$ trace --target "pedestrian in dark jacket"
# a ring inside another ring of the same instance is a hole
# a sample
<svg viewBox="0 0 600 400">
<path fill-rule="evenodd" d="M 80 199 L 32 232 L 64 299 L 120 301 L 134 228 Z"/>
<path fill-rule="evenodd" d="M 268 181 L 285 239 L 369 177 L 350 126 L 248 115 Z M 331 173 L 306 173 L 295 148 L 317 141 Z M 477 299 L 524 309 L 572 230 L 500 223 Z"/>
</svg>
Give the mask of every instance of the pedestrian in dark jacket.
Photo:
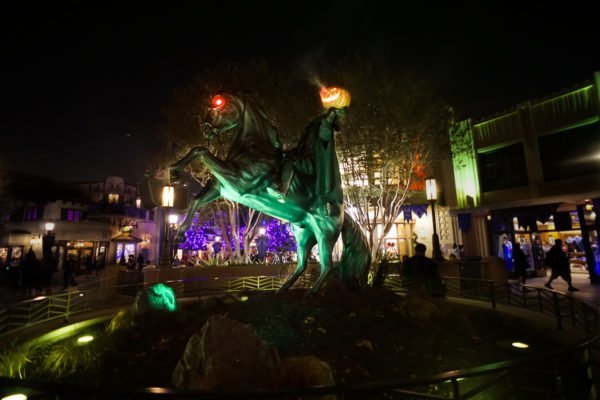
<svg viewBox="0 0 600 400">
<path fill-rule="evenodd" d="M 415 255 L 407 260 L 403 265 L 403 270 L 402 275 L 408 287 L 409 291 L 424 291 L 433 296 L 445 296 L 446 289 L 443 283 L 438 270 L 438 265 L 431 259 L 425 256 L 426 246 L 419 242 L 415 247 Z"/>
<path fill-rule="evenodd" d="M 53 292 L 51 290 L 51 286 L 53 275 L 57 269 L 57 261 L 56 256 L 54 253 L 42 259 L 41 271 L 40 278 L 41 287 L 44 291 L 44 294 L 49 295 Z"/>
<path fill-rule="evenodd" d="M 39 287 L 40 272 L 41 268 L 41 263 L 37 258 L 35 253 L 31 248 L 23 259 L 22 269 L 21 284 L 27 297 L 32 297 L 34 293 L 34 288 Z"/>
<path fill-rule="evenodd" d="M 530 267 L 527 259 L 527 255 L 523 251 L 521 248 L 520 243 L 515 243 L 513 254 L 514 261 L 515 271 L 520 278 L 522 284 L 526 284 L 527 271 Z"/>
<path fill-rule="evenodd" d="M 77 260 L 74 254 L 69 254 L 67 259 L 64 265 L 63 284 L 63 289 L 66 290 L 69 288 L 69 285 L 78 286 L 74 278 L 74 273 L 77 266 Z"/>
<path fill-rule="evenodd" d="M 550 249 L 546 255 L 545 261 L 546 265 L 550 267 L 552 271 L 550 279 L 545 285 L 548 289 L 553 289 L 551 282 L 559 276 L 568 283 L 568 291 L 576 291 L 580 290 L 572 286 L 572 281 L 569 261 L 567 255 L 562 249 L 562 240 L 557 239 L 553 247 Z"/>
</svg>

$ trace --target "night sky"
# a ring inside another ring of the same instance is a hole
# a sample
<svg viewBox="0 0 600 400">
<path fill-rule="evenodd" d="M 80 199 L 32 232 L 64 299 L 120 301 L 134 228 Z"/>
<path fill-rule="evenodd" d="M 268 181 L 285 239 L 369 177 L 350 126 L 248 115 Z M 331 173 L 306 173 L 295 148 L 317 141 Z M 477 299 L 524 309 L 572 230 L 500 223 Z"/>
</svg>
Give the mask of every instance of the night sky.
<svg viewBox="0 0 600 400">
<path fill-rule="evenodd" d="M 240 62 L 263 57 L 285 66 L 297 75 L 307 65 L 328 63 L 349 52 L 359 52 L 365 56 L 382 59 L 394 66 L 417 68 L 432 79 L 442 95 L 456 104 L 465 116 L 480 117 L 501 111 L 525 100 L 542 97 L 591 79 L 594 71 L 600 69 L 600 27 L 592 10 L 558 10 L 552 15 L 505 16 L 493 10 L 476 14 L 467 10 L 454 10 L 454 14 L 414 14 L 368 2 L 321 2 L 311 6 L 306 2 L 281 2 L 251 7 L 255 2 L 220 1 L 191 7 L 163 5 L 154 9 L 145 4 L 137 9 L 92 6 L 64 7 L 32 5 L 3 12 L 0 23 L 1 63 L 0 166 L 37 174 L 66 182 L 97 180 L 112 175 L 122 176 L 131 183 L 141 180 L 147 159 L 159 146 L 155 137 L 161 126 L 160 109 L 168 100 L 171 91 L 189 81 L 200 68 L 225 60 Z"/>
</svg>

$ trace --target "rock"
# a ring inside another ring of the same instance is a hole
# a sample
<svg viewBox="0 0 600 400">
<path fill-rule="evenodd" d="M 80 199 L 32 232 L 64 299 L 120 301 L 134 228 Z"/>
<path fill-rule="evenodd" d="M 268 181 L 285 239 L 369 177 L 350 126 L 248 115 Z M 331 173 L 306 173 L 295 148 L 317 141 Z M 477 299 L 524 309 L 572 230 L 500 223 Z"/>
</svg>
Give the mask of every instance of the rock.
<svg viewBox="0 0 600 400">
<path fill-rule="evenodd" d="M 426 296 L 415 294 L 409 294 L 400 305 L 400 313 L 404 318 L 411 319 L 417 323 L 423 324 L 439 318 L 443 318 L 444 316 L 442 311 L 435 302 Z"/>
<path fill-rule="evenodd" d="M 357 347 L 364 347 L 371 351 L 373 350 L 373 345 L 371 341 L 369 340 L 360 340 L 357 344 L 356 343 Z"/>
<path fill-rule="evenodd" d="M 189 340 L 182 358 L 175 369 L 172 378 L 173 384 L 179 389 L 216 390 L 220 389 L 235 390 L 262 388 L 266 389 L 280 387 L 284 379 L 283 368 L 278 354 L 259 338 L 255 330 L 250 326 L 222 316 L 212 316 L 204 325 L 201 330 L 193 335 Z"/>
<path fill-rule="evenodd" d="M 284 359 L 283 364 L 287 378 L 287 387 L 294 388 L 300 388 L 318 386 L 327 386 L 335 384 L 332 371 L 328 364 L 313 355 L 300 357 L 291 357 Z M 334 400 L 338 397 L 334 395 L 326 395 L 328 396 L 302 397 L 302 399 L 311 400 Z"/>
</svg>

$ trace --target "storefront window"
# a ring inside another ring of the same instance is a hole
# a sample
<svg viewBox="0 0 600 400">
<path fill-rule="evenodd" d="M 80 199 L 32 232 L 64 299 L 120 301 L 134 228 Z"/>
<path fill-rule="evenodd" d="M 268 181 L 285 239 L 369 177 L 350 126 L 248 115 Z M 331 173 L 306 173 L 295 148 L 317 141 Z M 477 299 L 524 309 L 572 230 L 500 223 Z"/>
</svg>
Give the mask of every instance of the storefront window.
<svg viewBox="0 0 600 400">
<path fill-rule="evenodd" d="M 595 269 L 596 273 L 600 272 L 600 239 L 597 234 L 596 230 L 590 230 L 589 233 L 589 238 L 593 254 L 594 254 L 595 264 Z"/>
<path fill-rule="evenodd" d="M 2 266 L 6 264 L 8 257 L 8 247 L 0 247 L 0 265 L 2 265 Z"/>
<path fill-rule="evenodd" d="M 574 211 L 570 212 L 571 223 L 571 227 L 574 229 L 580 229 L 581 227 L 577 211 Z"/>
<path fill-rule="evenodd" d="M 127 260 L 130 254 L 131 255 L 135 256 L 135 244 L 131 243 L 117 243 L 116 256 L 116 260 L 117 264 L 121 259 L 122 255 L 126 261 L 128 261 Z"/>
<path fill-rule="evenodd" d="M 538 232 L 539 231 L 544 231 L 551 230 L 555 230 L 554 220 L 552 216 L 551 216 L 547 222 L 546 220 L 545 224 L 538 220 L 537 222 L 536 220 Z"/>
<path fill-rule="evenodd" d="M 11 267 L 15 267 L 20 265 L 21 261 L 22 253 L 22 247 L 20 246 L 13 246 L 11 251 L 10 264 Z"/>
</svg>

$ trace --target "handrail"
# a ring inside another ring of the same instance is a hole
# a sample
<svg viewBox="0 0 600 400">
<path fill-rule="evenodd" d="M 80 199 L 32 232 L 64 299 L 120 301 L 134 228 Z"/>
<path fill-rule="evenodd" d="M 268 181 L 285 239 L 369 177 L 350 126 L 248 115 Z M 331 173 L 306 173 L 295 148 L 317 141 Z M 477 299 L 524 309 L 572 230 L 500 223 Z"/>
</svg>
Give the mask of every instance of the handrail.
<svg viewBox="0 0 600 400">
<path fill-rule="evenodd" d="M 12 378 L 0 377 L 0 387 L 26 387 L 42 391 L 55 396 L 77 394 L 80 399 L 82 395 L 89 395 L 95 398 L 99 396 L 130 398 L 149 398 L 182 399 L 191 397 L 217 399 L 280 398 L 291 396 L 301 398 L 305 396 L 363 394 L 379 394 L 392 390 L 398 394 L 410 394 L 414 398 L 447 399 L 448 397 L 414 391 L 418 387 L 448 383 L 452 386 L 454 399 L 466 399 L 482 393 L 498 381 L 506 377 L 518 368 L 543 361 L 560 359 L 566 354 L 572 354 L 577 350 L 586 349 L 600 340 L 599 334 L 580 343 L 550 353 L 537 356 L 526 357 L 515 360 L 503 361 L 465 369 L 449 371 L 420 377 L 384 380 L 360 383 L 342 384 L 314 387 L 277 389 L 271 390 L 250 390 L 238 391 L 234 390 L 222 391 L 185 391 L 162 387 L 142 388 L 93 386 L 68 383 L 55 383 L 35 381 L 25 381 Z M 460 384 L 458 380 L 492 375 L 496 373 L 487 383 L 470 389 L 467 393 L 460 394 Z M 557 394 L 553 390 L 547 394 Z"/>
<path fill-rule="evenodd" d="M 0 386 L 28 387 L 41 390 L 54 395 L 78 393 L 111 397 L 174 398 L 184 398 L 192 395 L 217 399 L 232 398 L 274 398 L 292 395 L 296 397 L 336 394 L 380 393 L 391 390 L 398 394 L 409 394 L 415 398 L 443 398 L 436 395 L 419 392 L 419 386 L 428 385 L 447 385 L 454 398 L 468 398 L 484 392 L 505 379 L 514 377 L 515 370 L 546 360 L 556 361 L 545 365 L 565 365 L 558 361 L 565 357 L 573 357 L 581 352 L 586 352 L 598 343 L 600 335 L 596 335 L 581 342 L 550 354 L 494 363 L 462 370 L 452 371 L 421 377 L 313 388 L 242 392 L 182 392 L 165 388 L 132 389 L 126 388 L 108 388 L 100 390 L 65 384 L 23 381 L 16 379 L 0 377 Z M 449 295 L 460 294 L 467 298 L 489 301 L 494 309 L 497 302 L 513 306 L 521 305 L 530 310 L 538 309 L 546 314 L 543 302 L 530 302 L 528 297 L 544 299 L 544 296 L 552 300 L 558 299 L 558 312 L 561 322 L 567 322 L 578 328 L 597 332 L 598 322 L 598 311 L 583 302 L 579 302 L 558 292 L 534 287 L 512 285 L 485 280 L 469 278 L 445 277 L 449 290 Z M 257 277 L 257 276 L 233 279 L 223 278 L 209 281 L 227 282 L 226 292 L 251 290 L 272 290 L 276 287 L 275 280 L 281 281 L 281 277 L 270 276 Z M 485 382 L 475 382 L 475 386 L 463 390 L 464 382 L 458 382 L 461 378 L 467 381 L 477 377 L 486 378 Z M 390 285 L 397 284 L 393 290 L 400 291 L 405 290 L 401 282 L 392 277 L 385 282 Z M 185 292 L 185 280 L 176 280 L 169 283 L 183 285 L 180 289 Z M 580 320 L 589 322 L 589 315 L 594 317 L 595 323 L 581 325 Z M 271 280 L 271 284 L 266 286 L 260 284 L 262 278 Z M 59 300 L 71 293 L 49 296 Z M 554 394 L 562 390 L 557 387 L 546 393 Z M 567 372 L 559 370 L 556 374 L 557 379 Z M 31 326 L 45 321 L 31 322 L 23 326 Z M 590 387 L 595 382 L 592 377 L 588 377 Z M 72 314 L 78 310 L 67 310 L 67 316 Z M 90 289 L 84 297 L 92 298 Z M 575 318 L 575 313 L 582 309 L 582 314 Z M 214 294 L 216 291 L 204 291 L 205 294 Z M 142 282 L 129 284 L 138 287 Z M 32 304 L 36 301 L 28 300 L 25 304 Z M 568 308 L 561 303 L 568 300 Z M 529 390 L 518 386 L 515 390 Z M 64 314 L 59 314 L 56 318 L 60 318 Z M 452 286 L 453 281 L 458 287 Z M 128 285 L 116 285 L 122 287 Z"/>
</svg>

